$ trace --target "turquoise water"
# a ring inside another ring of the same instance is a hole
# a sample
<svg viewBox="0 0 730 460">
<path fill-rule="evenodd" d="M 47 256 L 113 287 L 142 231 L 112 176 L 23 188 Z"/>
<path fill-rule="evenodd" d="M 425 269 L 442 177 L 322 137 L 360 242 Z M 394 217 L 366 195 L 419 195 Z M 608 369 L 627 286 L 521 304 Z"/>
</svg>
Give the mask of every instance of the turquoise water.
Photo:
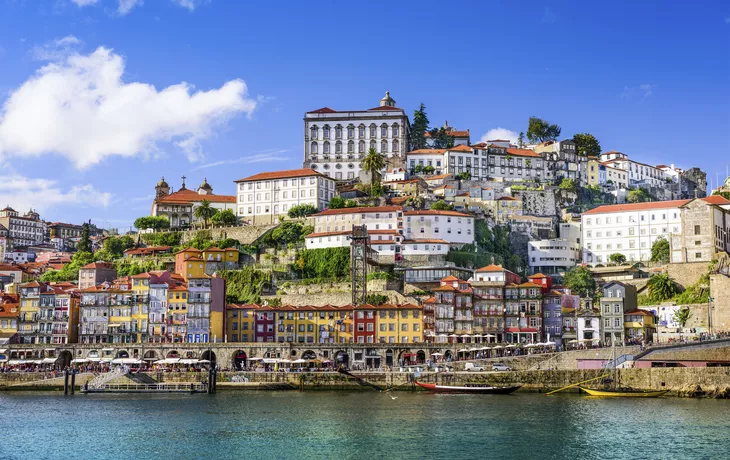
<svg viewBox="0 0 730 460">
<path fill-rule="evenodd" d="M 429 458 L 470 459 L 478 458 L 549 459 L 727 458 L 730 401 L 677 399 L 611 400 L 569 395 L 547 397 L 539 394 L 491 395 L 442 395 L 399 393 L 394 401 L 387 393 L 283 392 L 221 392 L 215 395 L 162 394 L 152 395 L 63 395 L 32 393 L 0 393 L 0 459 L 136 459 L 157 458 L 192 459 L 217 458 L 406 459 Z"/>
</svg>

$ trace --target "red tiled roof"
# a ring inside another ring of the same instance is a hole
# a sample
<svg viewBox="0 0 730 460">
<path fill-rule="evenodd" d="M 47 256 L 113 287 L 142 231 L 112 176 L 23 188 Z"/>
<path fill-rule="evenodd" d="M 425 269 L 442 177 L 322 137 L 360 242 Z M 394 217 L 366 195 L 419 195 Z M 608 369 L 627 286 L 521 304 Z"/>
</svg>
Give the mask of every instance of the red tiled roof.
<svg viewBox="0 0 730 460">
<path fill-rule="evenodd" d="M 310 168 L 300 168 L 302 169 L 285 170 L 281 171 L 265 172 L 259 173 L 233 182 L 243 182 L 265 180 L 283 179 L 299 177 L 320 176 L 327 177 Z"/>
<path fill-rule="evenodd" d="M 426 177 L 423 179 L 427 181 L 434 180 L 444 179 L 452 176 L 451 175 L 451 174 L 441 174 L 439 175 L 435 175 Z"/>
<path fill-rule="evenodd" d="M 717 205 L 725 205 L 730 204 L 730 201 L 720 195 L 712 195 L 701 199 L 710 204 Z"/>
<path fill-rule="evenodd" d="M 403 244 L 449 244 L 449 242 L 445 240 L 441 239 L 425 238 L 420 238 L 422 239 L 415 238 L 417 239 L 413 239 L 405 240 L 404 239 Z"/>
<path fill-rule="evenodd" d="M 202 251 L 196 248 L 192 247 L 187 247 L 189 248 L 183 249 L 175 253 L 176 254 L 182 253 L 183 252 L 187 252 L 202 253 Z"/>
<path fill-rule="evenodd" d="M 527 157 L 531 157 L 542 158 L 542 156 L 538 153 L 531 150 L 514 148 L 507 148 L 506 150 L 508 155 Z"/>
<path fill-rule="evenodd" d="M 105 262 L 94 262 L 81 267 L 83 269 L 101 269 L 99 268 L 108 269 L 113 268 L 113 265 L 109 263 Z"/>
<path fill-rule="evenodd" d="M 308 112 L 310 113 L 336 113 L 337 111 L 328 107 L 324 107 L 319 109 Z"/>
<path fill-rule="evenodd" d="M 405 180 L 401 180 L 385 181 L 381 183 L 383 184 L 401 184 L 416 183 L 420 181 L 420 179 L 406 179 Z"/>
<path fill-rule="evenodd" d="M 4 264 L 0 263 L 0 271 L 22 271 L 21 267 L 13 265 L 8 264 Z"/>
<path fill-rule="evenodd" d="M 654 315 L 650 312 L 644 310 L 638 309 L 628 312 L 626 312 L 625 315 L 630 315 L 641 314 L 645 316 L 652 316 Z"/>
<path fill-rule="evenodd" d="M 542 288 L 542 286 L 535 283 L 530 282 L 526 282 L 518 285 L 519 287 L 530 288 Z"/>
<path fill-rule="evenodd" d="M 547 278 L 546 275 L 545 275 L 541 273 L 537 273 L 526 277 L 529 279 L 538 279 Z"/>
<path fill-rule="evenodd" d="M 184 203 L 188 204 L 201 201 L 206 200 L 212 203 L 236 203 L 236 196 L 205 194 L 200 194 L 195 191 L 187 189 L 183 189 L 158 199 L 155 201 L 161 203 Z"/>
<path fill-rule="evenodd" d="M 407 155 L 414 154 L 426 155 L 433 154 L 437 154 L 441 155 L 446 152 L 446 149 L 418 149 L 413 151 L 407 152 Z"/>
<path fill-rule="evenodd" d="M 502 266 L 492 264 L 478 269 L 477 268 L 476 272 L 488 272 L 505 271 L 505 270 Z"/>
<path fill-rule="evenodd" d="M 390 212 L 401 211 L 403 207 L 399 206 L 381 206 L 377 207 L 356 207 L 350 208 L 328 209 L 322 212 L 312 215 L 316 217 L 319 216 L 335 215 L 346 214 L 360 214 L 369 213 Z"/>
<path fill-rule="evenodd" d="M 450 275 L 446 277 L 441 279 L 440 281 L 442 282 L 461 281 L 456 277 L 452 275 Z"/>
<path fill-rule="evenodd" d="M 457 146 L 446 149 L 449 151 L 472 152 L 474 150 L 470 147 L 465 145 L 459 145 Z"/>
<path fill-rule="evenodd" d="M 517 198 L 509 196 L 505 196 L 498 198 L 497 201 L 519 201 Z"/>
<path fill-rule="evenodd" d="M 583 215 L 588 215 L 606 213 L 640 211 L 659 209 L 665 209 L 679 207 L 688 203 L 692 200 L 672 200 L 670 201 L 664 201 L 640 203 L 632 203 L 600 206 L 583 213 Z"/>
<path fill-rule="evenodd" d="M 348 235 L 352 233 L 351 230 L 346 230 L 344 231 L 330 232 L 326 232 L 312 233 L 308 235 L 305 236 L 305 238 L 309 238 L 324 237 L 331 236 Z"/>
<path fill-rule="evenodd" d="M 448 216 L 467 217 L 472 217 L 471 215 L 455 211 L 441 210 L 414 210 L 412 211 L 406 211 L 403 213 L 405 216 L 438 215 Z"/>
</svg>

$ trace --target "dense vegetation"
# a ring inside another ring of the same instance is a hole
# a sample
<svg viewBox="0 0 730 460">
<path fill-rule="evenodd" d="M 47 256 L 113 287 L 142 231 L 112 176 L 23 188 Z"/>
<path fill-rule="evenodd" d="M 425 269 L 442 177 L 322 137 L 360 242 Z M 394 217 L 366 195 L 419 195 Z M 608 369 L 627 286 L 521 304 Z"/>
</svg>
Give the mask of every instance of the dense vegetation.
<svg viewBox="0 0 730 460">
<path fill-rule="evenodd" d="M 458 266 L 470 268 L 477 268 L 494 263 L 500 265 L 516 273 L 526 274 L 526 263 L 520 256 L 516 254 L 510 243 L 510 231 L 508 226 L 497 226 L 490 228 L 485 220 L 475 220 L 475 245 L 466 245 L 458 250 L 451 250 L 447 256 L 447 260 L 453 262 Z"/>
<path fill-rule="evenodd" d="M 178 246 L 181 244 L 182 234 L 181 232 L 164 232 L 160 233 L 149 233 L 140 235 L 141 240 L 146 244 L 150 246 Z"/>
<path fill-rule="evenodd" d="M 295 267 L 300 273 L 301 278 L 310 279 L 333 279 L 348 278 L 350 273 L 350 247 L 337 247 L 335 248 L 313 249 L 306 249 L 301 251 Z"/>
<path fill-rule="evenodd" d="M 305 236 L 313 232 L 314 228 L 310 225 L 306 225 L 300 222 L 294 221 L 286 221 L 281 223 L 278 227 L 267 233 L 262 237 L 259 243 L 261 247 L 275 248 L 279 248 L 287 246 L 294 243 L 302 243 Z"/>
<path fill-rule="evenodd" d="M 594 298 L 597 294 L 597 286 L 595 281 L 592 276 L 591 271 L 586 267 L 582 266 L 578 266 L 566 272 L 564 279 L 564 284 L 569 288 L 573 294 L 585 298 Z"/>
<path fill-rule="evenodd" d="M 238 270 L 224 270 L 219 273 L 226 281 L 226 301 L 229 303 L 261 303 L 261 293 L 271 285 L 271 273 L 266 271 L 258 270 L 250 266 L 246 266 Z"/>
</svg>

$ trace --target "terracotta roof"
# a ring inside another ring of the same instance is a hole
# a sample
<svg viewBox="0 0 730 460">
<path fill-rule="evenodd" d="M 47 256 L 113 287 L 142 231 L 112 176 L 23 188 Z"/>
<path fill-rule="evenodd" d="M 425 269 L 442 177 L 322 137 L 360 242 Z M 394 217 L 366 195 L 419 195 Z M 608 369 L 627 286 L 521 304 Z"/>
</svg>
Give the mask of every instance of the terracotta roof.
<svg viewBox="0 0 730 460">
<path fill-rule="evenodd" d="M 107 269 L 114 268 L 112 264 L 105 262 L 94 262 L 81 267 L 83 269 Z"/>
<path fill-rule="evenodd" d="M 451 174 L 439 174 L 441 175 L 436 175 L 425 177 L 424 176 L 424 180 L 428 181 L 433 180 L 445 179 L 446 178 L 451 177 Z"/>
<path fill-rule="evenodd" d="M 398 205 L 402 205 L 410 198 L 407 196 L 404 196 L 400 197 L 390 197 L 386 199 L 387 204 Z"/>
<path fill-rule="evenodd" d="M 405 216 L 438 215 L 448 216 L 465 217 L 472 217 L 471 215 L 455 211 L 441 210 L 415 210 L 413 211 L 406 211 L 403 213 Z"/>
<path fill-rule="evenodd" d="M 384 229 L 382 230 L 368 230 L 368 235 L 400 235 L 400 234 L 397 230 L 393 229 Z"/>
<path fill-rule="evenodd" d="M 632 203 L 600 206 L 583 213 L 583 215 L 587 215 L 619 212 L 642 211 L 658 209 L 664 209 L 680 207 L 690 202 L 692 200 L 672 200 L 670 201 L 664 201 L 640 203 Z"/>
<path fill-rule="evenodd" d="M 492 264 L 478 269 L 477 268 L 476 272 L 486 272 L 507 271 L 501 266 Z"/>
<path fill-rule="evenodd" d="M 202 253 L 203 251 L 193 247 L 188 247 L 177 252 L 174 254 L 178 254 L 183 252 L 187 252 Z"/>
<path fill-rule="evenodd" d="M 641 314 L 645 316 L 654 316 L 651 312 L 639 309 L 634 310 L 629 312 L 626 312 L 625 315 L 630 315 Z"/>
<path fill-rule="evenodd" d="M 0 263 L 0 271 L 22 271 L 21 267 L 13 265 L 8 264 L 4 264 Z"/>
<path fill-rule="evenodd" d="M 531 150 L 514 148 L 507 148 L 506 150 L 508 155 L 527 157 L 531 157 L 542 158 L 542 156 L 538 153 Z"/>
<path fill-rule="evenodd" d="M 327 177 L 310 168 L 300 168 L 302 169 L 285 170 L 281 171 L 267 172 L 259 173 L 233 182 L 243 182 L 265 180 L 283 179 L 299 177 L 320 176 Z"/>
<path fill-rule="evenodd" d="M 710 204 L 717 205 L 726 205 L 730 204 L 730 201 L 720 195 L 712 195 L 701 199 Z"/>
<path fill-rule="evenodd" d="M 461 281 L 456 277 L 452 275 L 450 275 L 446 277 L 441 279 L 440 281 L 442 282 Z"/>
<path fill-rule="evenodd" d="M 469 152 L 471 152 L 474 150 L 470 147 L 465 145 L 459 145 L 446 149 L 449 151 Z"/>
<path fill-rule="evenodd" d="M 307 113 L 336 113 L 337 111 L 328 107 L 325 107 L 321 108 Z"/>
<path fill-rule="evenodd" d="M 458 291 L 458 289 L 450 285 L 442 285 L 437 288 L 434 289 L 434 291 Z"/>
<path fill-rule="evenodd" d="M 542 288 L 542 286 L 535 283 L 530 282 L 526 282 L 518 285 L 520 286 L 518 287 L 533 288 Z"/>
<path fill-rule="evenodd" d="M 403 179 L 405 180 L 401 180 L 385 181 L 381 183 L 383 184 L 401 184 L 416 183 L 420 181 L 420 179 Z"/>
<path fill-rule="evenodd" d="M 372 238 L 369 242 L 370 245 L 381 245 L 394 244 L 395 242 L 395 240 L 372 240 Z"/>
<path fill-rule="evenodd" d="M 413 154 L 426 155 L 433 154 L 437 154 L 441 155 L 446 152 L 446 149 L 418 149 L 413 151 L 407 152 L 407 155 Z"/>
<path fill-rule="evenodd" d="M 207 194 L 203 195 L 188 189 L 184 189 L 160 198 L 154 201 L 161 203 L 191 203 L 206 200 L 212 203 L 236 203 L 236 196 L 221 195 Z"/>
<path fill-rule="evenodd" d="M 312 215 L 316 217 L 319 216 L 335 215 L 346 214 L 355 214 L 372 213 L 401 211 L 403 207 L 399 206 L 380 206 L 378 207 L 356 207 L 350 208 L 328 209 L 322 212 Z"/>
<path fill-rule="evenodd" d="M 497 201 L 519 201 L 517 198 L 509 196 L 505 196 L 498 198 Z"/>
</svg>

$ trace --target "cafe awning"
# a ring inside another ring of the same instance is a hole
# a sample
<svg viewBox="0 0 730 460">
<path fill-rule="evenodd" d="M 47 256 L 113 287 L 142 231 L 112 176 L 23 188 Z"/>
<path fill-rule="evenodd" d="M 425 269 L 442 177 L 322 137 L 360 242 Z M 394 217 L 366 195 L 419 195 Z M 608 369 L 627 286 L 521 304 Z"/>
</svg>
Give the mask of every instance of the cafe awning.
<svg viewBox="0 0 730 460">
<path fill-rule="evenodd" d="M 42 360 L 42 364 L 52 364 L 56 362 L 58 358 L 45 358 Z"/>
</svg>

